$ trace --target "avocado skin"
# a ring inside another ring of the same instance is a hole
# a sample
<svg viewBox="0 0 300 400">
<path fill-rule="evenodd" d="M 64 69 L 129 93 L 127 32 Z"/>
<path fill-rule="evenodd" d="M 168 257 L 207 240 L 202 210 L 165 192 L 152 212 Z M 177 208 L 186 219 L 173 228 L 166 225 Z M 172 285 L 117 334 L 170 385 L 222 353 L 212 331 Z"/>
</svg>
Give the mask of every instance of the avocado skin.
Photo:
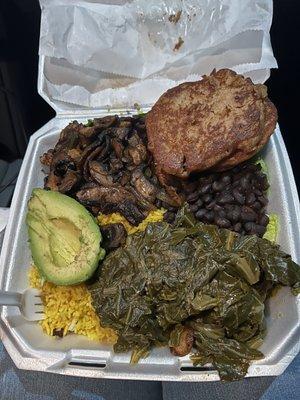
<svg viewBox="0 0 300 400">
<path fill-rule="evenodd" d="M 57 285 L 71 285 L 78 284 L 87 280 L 91 277 L 97 268 L 100 260 L 104 258 L 105 254 L 105 250 L 100 247 L 102 237 L 98 226 L 93 216 L 82 205 L 72 198 L 58 192 L 41 189 L 34 189 L 28 204 L 28 209 L 26 220 L 29 238 L 29 242 L 34 263 L 46 280 L 54 283 Z"/>
</svg>

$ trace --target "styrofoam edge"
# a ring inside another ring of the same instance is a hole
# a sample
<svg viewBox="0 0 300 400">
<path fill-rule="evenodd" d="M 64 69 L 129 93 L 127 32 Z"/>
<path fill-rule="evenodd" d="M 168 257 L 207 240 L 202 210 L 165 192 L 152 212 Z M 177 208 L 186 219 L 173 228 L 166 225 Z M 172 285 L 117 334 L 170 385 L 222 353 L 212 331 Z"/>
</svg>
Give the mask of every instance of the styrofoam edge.
<svg viewBox="0 0 300 400">
<path fill-rule="evenodd" d="M 284 179 L 283 183 L 285 187 L 286 193 L 290 193 L 289 199 L 290 197 L 293 202 L 292 208 L 293 207 L 296 220 L 294 224 L 299 227 L 296 229 L 292 238 L 290 238 L 295 244 L 294 248 L 300 247 L 300 229 L 299 231 L 300 223 L 300 207 L 299 196 L 296 185 L 292 168 L 286 147 L 278 124 L 277 125 L 276 130 L 277 134 L 273 136 L 273 140 L 278 143 L 277 147 L 277 151 L 278 155 L 281 154 L 281 158 L 286 161 L 282 166 L 281 172 L 282 172 Z M 300 265 L 300 254 L 294 254 L 294 260 Z"/>
<path fill-rule="evenodd" d="M 25 370 L 29 370 L 54 373 L 63 375 L 93 378 L 117 379 L 136 380 L 161 381 L 192 382 L 199 382 L 220 381 L 219 375 L 214 371 L 201 372 L 197 371 L 193 372 L 180 372 L 179 365 L 169 368 L 164 365 L 164 373 L 162 374 L 158 371 L 156 374 L 140 371 L 141 367 L 139 364 L 139 371 L 135 368 L 131 371 L 120 374 L 119 370 L 113 371 L 106 367 L 102 369 L 96 369 L 93 367 L 89 367 L 87 362 L 86 367 L 72 366 L 67 364 L 73 360 L 66 357 L 61 359 L 49 358 L 41 358 L 21 357 L 13 343 L 8 336 L 4 335 L 2 329 L 0 331 L 2 340 L 5 347 L 11 357 L 17 368 Z M 278 376 L 284 372 L 284 371 L 293 360 L 299 349 L 299 344 L 291 354 L 287 354 L 281 362 L 277 364 L 275 368 L 268 365 L 258 365 L 252 364 L 246 377 Z M 151 364 L 147 368 L 153 369 Z"/>
</svg>

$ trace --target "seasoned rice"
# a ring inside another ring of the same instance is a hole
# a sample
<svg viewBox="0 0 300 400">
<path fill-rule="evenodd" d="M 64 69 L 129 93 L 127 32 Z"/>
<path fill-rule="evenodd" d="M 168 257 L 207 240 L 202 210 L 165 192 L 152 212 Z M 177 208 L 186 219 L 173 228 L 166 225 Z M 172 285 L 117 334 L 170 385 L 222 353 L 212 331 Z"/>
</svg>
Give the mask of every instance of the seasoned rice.
<svg viewBox="0 0 300 400">
<path fill-rule="evenodd" d="M 166 210 L 162 209 L 157 209 L 150 212 L 146 218 L 137 226 L 132 225 L 119 213 L 114 213 L 106 215 L 107 214 L 99 214 L 98 218 L 98 222 L 100 226 L 108 224 L 118 223 L 122 223 L 126 230 L 128 234 L 132 234 L 138 232 L 144 231 L 149 223 L 154 222 L 159 222 L 163 220 L 163 216 Z"/>
<path fill-rule="evenodd" d="M 42 279 L 37 268 L 33 265 L 29 271 L 29 280 L 30 286 L 41 290 L 43 300 L 45 309 L 45 319 L 39 322 L 44 332 L 51 336 L 58 331 L 62 332 L 63 337 L 70 332 L 86 336 L 91 339 L 111 344 L 115 343 L 117 338 L 116 334 L 112 329 L 101 327 L 99 318 L 93 307 L 90 293 L 85 284 L 81 284 L 72 286 L 58 286 Z"/>
</svg>

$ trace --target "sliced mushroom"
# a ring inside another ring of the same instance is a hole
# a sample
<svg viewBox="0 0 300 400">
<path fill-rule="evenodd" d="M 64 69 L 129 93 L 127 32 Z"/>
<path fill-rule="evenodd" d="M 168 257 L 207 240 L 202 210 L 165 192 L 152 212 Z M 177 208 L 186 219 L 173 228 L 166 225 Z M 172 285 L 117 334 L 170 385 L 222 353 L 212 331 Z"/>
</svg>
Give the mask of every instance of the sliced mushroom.
<svg viewBox="0 0 300 400">
<path fill-rule="evenodd" d="M 62 193 L 66 193 L 70 191 L 75 188 L 75 186 L 79 183 L 80 179 L 80 177 L 78 173 L 74 171 L 70 170 L 68 170 L 58 186 L 58 191 Z"/>
<path fill-rule="evenodd" d="M 118 122 L 119 118 L 117 115 L 111 115 L 113 116 L 108 116 L 100 118 L 95 118 L 93 121 L 95 127 L 103 129 L 106 129 L 114 125 Z"/>
<path fill-rule="evenodd" d="M 132 185 L 140 194 L 142 196 L 149 201 L 149 202 L 154 203 L 158 189 L 149 181 L 147 179 L 144 175 L 141 169 L 142 168 L 137 168 L 132 172 L 131 179 L 131 183 Z"/>
<path fill-rule="evenodd" d="M 115 224 L 108 224 L 101 227 L 101 231 L 103 238 L 103 240 L 101 246 L 102 246 L 107 250 L 112 250 L 117 248 L 121 246 L 125 243 L 127 235 L 126 229 L 124 228 L 123 224 L 119 223 Z"/>
<path fill-rule="evenodd" d="M 76 194 L 77 199 L 83 204 L 89 206 L 99 206 L 102 212 L 107 213 L 120 212 L 131 223 L 135 225 L 139 224 L 145 217 L 146 215 L 141 211 L 136 203 L 136 199 L 132 193 L 126 189 L 120 186 L 116 187 L 103 187 L 98 186 L 80 190 Z"/>
<path fill-rule="evenodd" d="M 80 149 L 76 148 L 68 150 L 67 155 L 77 164 L 80 160 L 82 155 L 82 151 Z"/>
<path fill-rule="evenodd" d="M 132 160 L 134 165 L 138 166 L 139 165 L 144 161 L 146 160 L 147 156 L 147 152 L 146 147 L 142 144 L 140 144 L 132 148 L 131 145 L 128 149 L 128 152 Z"/>
<path fill-rule="evenodd" d="M 53 158 L 53 154 L 54 150 L 52 149 L 50 149 L 40 157 L 40 161 L 43 165 L 48 166 L 50 166 L 52 162 Z"/>
<path fill-rule="evenodd" d="M 143 207 L 144 210 L 151 211 L 156 209 L 156 206 L 151 202 L 141 195 L 134 187 L 130 187 L 131 194 L 132 193 L 133 193 L 139 205 Z"/>
<path fill-rule="evenodd" d="M 83 167 L 83 175 L 86 180 L 89 180 L 89 162 L 95 159 L 102 160 L 103 160 L 108 156 L 110 148 L 110 138 L 108 137 L 103 137 L 102 139 L 98 139 L 97 144 L 102 143 L 96 147 L 90 152 L 85 155 Z"/>
<path fill-rule="evenodd" d="M 120 141 L 116 138 L 114 138 L 111 140 L 111 144 L 113 149 L 115 153 L 117 158 L 120 159 L 121 159 L 123 155 L 124 147 Z"/>
<path fill-rule="evenodd" d="M 95 119 L 87 126 L 74 121 L 63 129 L 54 150 L 50 150 L 41 157 L 41 162 L 50 167 L 50 174 L 45 183 L 45 187 L 52 190 L 57 190 L 75 197 L 94 213 L 103 212 L 119 212 L 133 224 L 138 224 L 146 215 L 146 211 L 155 210 L 157 206 L 165 205 L 176 206 L 182 204 L 181 189 L 171 177 L 162 173 L 161 181 L 165 189 L 160 184 L 155 173 L 152 159 L 146 148 L 147 139 L 144 116 L 126 117 L 109 116 Z"/>
<path fill-rule="evenodd" d="M 128 140 L 129 145 L 133 147 L 134 147 L 140 144 L 143 144 L 141 139 L 136 131 L 133 131 L 133 132 L 129 139 Z"/>
<path fill-rule="evenodd" d="M 128 153 L 132 160 L 134 165 L 139 165 L 147 159 L 147 151 L 146 147 L 143 143 L 142 139 L 139 136 L 136 131 L 132 134 L 132 135 L 128 140 L 129 145 L 128 148 Z"/>
<path fill-rule="evenodd" d="M 180 336 L 179 344 L 178 345 L 174 347 L 170 347 L 171 353 L 174 355 L 182 357 L 189 354 L 193 346 L 194 340 L 194 336 L 193 329 L 189 327 L 184 327 L 183 331 Z"/>
<path fill-rule="evenodd" d="M 115 174 L 119 172 L 123 169 L 123 162 L 117 158 L 111 157 L 109 161 L 109 167 L 111 174 Z M 126 171 L 121 171 L 124 172 Z"/>
<path fill-rule="evenodd" d="M 120 212 L 128 221 L 130 223 L 133 225 L 137 226 L 138 225 L 145 219 L 147 214 L 144 212 L 140 210 L 140 209 L 135 202 L 132 202 L 128 200 L 125 200 L 120 204 L 116 207 L 116 211 Z"/>
<path fill-rule="evenodd" d="M 89 171 L 92 179 L 100 185 L 102 186 L 109 187 L 114 185 L 114 182 L 112 176 L 106 171 L 104 167 L 100 162 L 96 161 L 90 161 L 89 164 Z"/>
<path fill-rule="evenodd" d="M 88 160 L 94 159 L 96 155 L 100 154 L 100 148 L 103 153 L 107 154 L 110 148 L 110 138 L 104 136 L 106 135 L 100 134 L 97 139 L 93 141 L 90 145 L 86 147 L 82 153 L 82 156 L 80 162 L 80 167 L 83 167 L 87 159 L 90 159 Z M 94 151 L 98 148 L 98 153 Z"/>
<path fill-rule="evenodd" d="M 92 139 L 98 135 L 101 131 L 97 126 L 83 126 L 79 131 L 80 135 L 88 139 Z"/>
<path fill-rule="evenodd" d="M 54 153 L 61 151 L 68 151 L 68 150 L 76 147 L 78 143 L 79 139 L 79 130 L 81 126 L 77 121 L 73 121 L 66 127 L 61 131 L 60 137 L 54 149 Z"/>
<path fill-rule="evenodd" d="M 68 170 L 72 170 L 74 171 L 76 170 L 76 166 L 74 162 L 65 154 L 65 158 L 63 158 L 58 160 L 57 161 L 55 156 L 54 155 L 52 166 L 51 164 L 51 169 L 54 171 L 55 175 L 62 177 L 66 174 Z M 58 154 L 60 154 L 64 155 L 62 152 Z"/>
<path fill-rule="evenodd" d="M 129 126 L 121 126 L 114 128 L 113 133 L 114 137 L 121 141 L 125 141 L 128 136 L 131 130 L 130 124 L 129 122 Z"/>
<path fill-rule="evenodd" d="M 60 184 L 61 178 L 55 175 L 53 171 L 51 171 L 49 175 L 45 178 L 44 183 L 44 188 L 47 189 L 55 191 L 58 191 L 58 185 Z"/>
<path fill-rule="evenodd" d="M 126 171 L 122 171 L 122 174 L 118 181 L 121 186 L 125 186 L 130 183 L 131 176 L 130 172 L 125 170 Z"/>
</svg>

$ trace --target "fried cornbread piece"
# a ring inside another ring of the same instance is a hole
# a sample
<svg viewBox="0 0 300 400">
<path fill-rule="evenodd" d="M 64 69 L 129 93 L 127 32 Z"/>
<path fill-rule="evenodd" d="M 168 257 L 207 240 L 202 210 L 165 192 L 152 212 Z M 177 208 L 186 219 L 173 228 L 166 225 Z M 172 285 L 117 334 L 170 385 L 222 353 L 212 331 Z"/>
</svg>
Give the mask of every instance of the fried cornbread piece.
<svg viewBox="0 0 300 400">
<path fill-rule="evenodd" d="M 161 96 L 147 116 L 146 122 L 148 141 L 148 147 L 154 158 L 158 174 L 163 180 L 163 175 L 171 175 L 182 178 L 188 177 L 191 172 L 207 170 L 207 169 L 222 170 L 228 169 L 250 158 L 260 150 L 268 140 L 275 128 L 277 120 L 277 112 L 275 107 L 268 98 L 266 86 L 261 84 L 253 84 L 250 78 L 245 78 L 228 69 L 223 69 L 218 71 L 214 70 L 210 75 L 204 76 L 201 81 L 184 83 L 169 90 Z"/>
</svg>

